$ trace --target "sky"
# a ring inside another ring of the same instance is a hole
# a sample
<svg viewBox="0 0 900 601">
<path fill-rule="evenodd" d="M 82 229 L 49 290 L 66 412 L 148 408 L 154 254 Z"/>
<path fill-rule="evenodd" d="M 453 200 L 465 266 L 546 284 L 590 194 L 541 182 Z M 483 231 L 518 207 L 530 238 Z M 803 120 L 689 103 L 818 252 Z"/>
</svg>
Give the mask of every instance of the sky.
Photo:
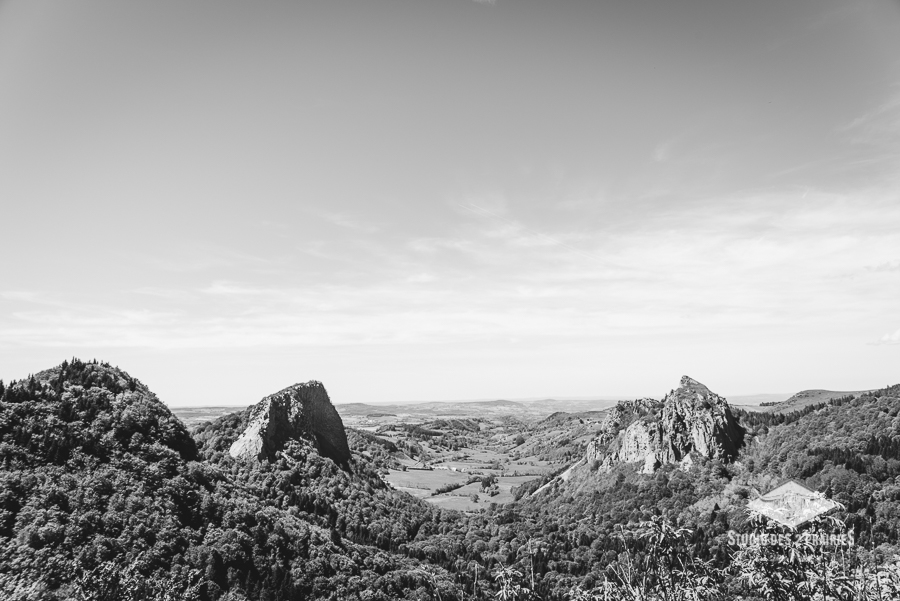
<svg viewBox="0 0 900 601">
<path fill-rule="evenodd" d="M 533 1 L 529 0 L 203 1 L 0 0 L 0 377 L 9 382 L 75 357 L 108 361 L 143 381 L 169 406 L 248 404 L 297 381 L 321 380 L 335 403 L 499 398 L 664 396 L 686 373 L 724 396 L 810 389 L 861 390 L 900 382 L 900 5 L 896 0 L 711 0 Z"/>
</svg>

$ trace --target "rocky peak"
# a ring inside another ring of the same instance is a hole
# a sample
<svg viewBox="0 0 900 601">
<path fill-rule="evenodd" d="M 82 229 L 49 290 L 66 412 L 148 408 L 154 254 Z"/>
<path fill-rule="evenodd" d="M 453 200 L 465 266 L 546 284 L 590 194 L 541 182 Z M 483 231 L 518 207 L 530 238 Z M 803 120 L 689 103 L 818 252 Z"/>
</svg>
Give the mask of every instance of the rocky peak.
<svg viewBox="0 0 900 601">
<path fill-rule="evenodd" d="M 232 457 L 260 460 L 274 458 L 290 439 L 306 439 L 313 443 L 321 454 L 340 464 L 346 464 L 351 456 L 342 420 L 332 404 L 322 383 L 317 381 L 294 385 L 263 399 L 251 410 L 247 426 L 242 434 L 232 445 L 229 452 Z"/>
<path fill-rule="evenodd" d="M 649 399 L 619 403 L 606 420 L 596 438 L 589 444 L 586 457 L 589 463 L 598 460 L 606 470 L 616 463 L 643 462 L 645 471 L 649 473 L 666 463 L 692 463 L 691 455 L 726 461 L 733 459 L 743 443 L 743 430 L 734 418 L 725 399 L 712 392 L 705 385 L 687 376 L 683 376 L 679 388 L 671 392 L 660 402 Z"/>
<path fill-rule="evenodd" d="M 609 412 L 601 425 L 601 431 L 612 432 L 627 426 L 636 419 L 653 413 L 661 408 L 661 403 L 655 399 L 647 398 L 643 398 L 630 401 L 621 401 L 613 408 Z"/>
<path fill-rule="evenodd" d="M 680 385 L 678 390 L 688 391 L 703 395 L 712 395 L 711 391 L 706 386 L 690 377 L 686 375 L 681 377 Z"/>
</svg>

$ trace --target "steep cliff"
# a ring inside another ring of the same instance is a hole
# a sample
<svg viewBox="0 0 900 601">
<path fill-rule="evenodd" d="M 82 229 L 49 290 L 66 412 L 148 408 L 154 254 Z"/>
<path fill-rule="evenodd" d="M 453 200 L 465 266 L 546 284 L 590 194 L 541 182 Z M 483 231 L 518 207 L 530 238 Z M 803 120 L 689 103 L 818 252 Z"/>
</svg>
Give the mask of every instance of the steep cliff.
<svg viewBox="0 0 900 601">
<path fill-rule="evenodd" d="M 351 455 L 342 421 L 332 404 L 322 383 L 315 381 L 294 385 L 265 398 L 251 410 L 248 424 L 241 435 L 231 446 L 229 453 L 234 458 L 273 459 L 289 439 L 304 438 L 315 444 L 320 454 L 340 464 L 346 464 Z"/>
<path fill-rule="evenodd" d="M 642 462 L 644 472 L 651 473 L 662 464 L 683 462 L 690 463 L 692 454 L 707 458 L 728 461 L 735 457 L 743 442 L 744 432 L 733 416 L 725 399 L 713 393 L 704 385 L 684 375 L 679 388 L 666 396 L 661 402 L 648 399 L 619 403 L 609 414 L 596 438 L 589 444 L 586 455 L 588 465 L 599 460 L 601 469 L 608 469 L 616 463 Z"/>
</svg>

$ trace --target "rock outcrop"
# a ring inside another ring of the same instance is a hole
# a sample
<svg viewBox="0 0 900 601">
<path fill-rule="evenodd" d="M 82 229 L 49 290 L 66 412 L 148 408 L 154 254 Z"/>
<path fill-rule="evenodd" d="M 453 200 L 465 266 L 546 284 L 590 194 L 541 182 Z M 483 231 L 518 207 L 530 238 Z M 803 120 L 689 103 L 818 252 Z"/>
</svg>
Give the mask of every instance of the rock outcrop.
<svg viewBox="0 0 900 601">
<path fill-rule="evenodd" d="M 342 465 L 347 463 L 351 456 L 342 420 L 332 404 L 322 383 L 315 381 L 294 385 L 263 399 L 251 411 L 248 424 L 241 436 L 230 447 L 230 455 L 236 458 L 265 459 L 272 460 L 290 439 L 306 439 L 313 443 L 321 454 Z"/>
<path fill-rule="evenodd" d="M 680 463 L 687 466 L 693 463 L 692 455 L 726 461 L 734 459 L 743 443 L 744 432 L 733 416 L 725 399 L 713 393 L 704 385 L 684 375 L 678 389 L 673 391 L 660 402 L 648 399 L 619 403 L 609 414 L 596 438 L 589 444 L 586 455 L 588 465 L 599 460 L 601 469 L 608 469 L 617 463 L 643 462 L 644 473 L 651 473 L 663 464 Z"/>
</svg>

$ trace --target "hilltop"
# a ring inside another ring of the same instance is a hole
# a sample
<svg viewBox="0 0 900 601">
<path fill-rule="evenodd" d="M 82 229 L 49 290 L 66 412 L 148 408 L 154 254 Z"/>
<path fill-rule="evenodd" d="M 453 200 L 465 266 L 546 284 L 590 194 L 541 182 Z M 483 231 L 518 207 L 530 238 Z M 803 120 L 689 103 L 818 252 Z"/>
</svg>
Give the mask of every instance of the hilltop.
<svg viewBox="0 0 900 601">
<path fill-rule="evenodd" d="M 235 460 L 221 450 L 236 441 L 244 414 L 228 415 L 202 428 L 196 440 L 146 386 L 122 370 L 103 363 L 75 360 L 0 387 L 0 592 L 5 599 L 217 599 L 227 593 L 228 600 L 349 597 L 365 592 L 379 599 L 404 598 L 420 585 L 432 586 L 443 578 L 437 572 L 424 579 L 407 557 L 393 552 L 399 544 L 409 544 L 435 516 L 430 506 L 387 487 L 365 458 L 349 457 L 345 469 L 318 452 L 315 442 L 299 437 L 287 438 L 276 456 L 258 461 Z"/>
</svg>

